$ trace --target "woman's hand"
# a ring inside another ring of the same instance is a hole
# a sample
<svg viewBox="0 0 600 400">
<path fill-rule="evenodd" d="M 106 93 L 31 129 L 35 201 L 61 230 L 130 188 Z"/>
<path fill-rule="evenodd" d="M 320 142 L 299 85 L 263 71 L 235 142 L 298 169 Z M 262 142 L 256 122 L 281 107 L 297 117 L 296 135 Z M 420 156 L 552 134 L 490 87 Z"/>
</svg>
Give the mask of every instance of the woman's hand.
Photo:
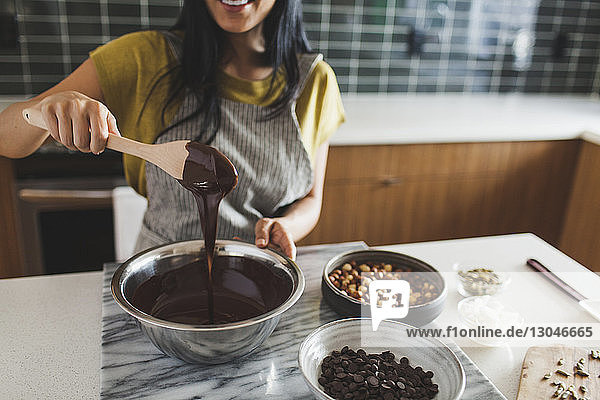
<svg viewBox="0 0 600 400">
<path fill-rule="evenodd" d="M 318 220 L 321 208 L 325 172 L 327 160 L 328 148 L 328 144 L 326 141 L 317 149 L 314 170 L 314 183 L 312 188 L 308 194 L 287 207 L 285 214 L 279 218 L 263 218 L 258 221 L 255 226 L 255 244 L 262 249 L 270 244 L 273 244 L 281 248 L 288 257 L 295 261 L 296 253 L 296 247 L 294 242 L 294 238 L 300 240 L 310 233 L 316 224 Z"/>
<path fill-rule="evenodd" d="M 104 151 L 109 134 L 119 134 L 115 118 L 104 104 L 76 91 L 64 91 L 47 96 L 32 108 L 37 109 L 41 112 L 48 131 L 53 138 L 69 149 L 98 154 Z"/>
<path fill-rule="evenodd" d="M 255 243 L 257 247 L 264 248 L 270 244 L 278 246 L 284 253 L 288 257 L 294 261 L 296 257 L 296 247 L 293 238 L 291 234 L 285 225 L 285 220 L 282 218 L 262 218 L 255 224 Z"/>
</svg>

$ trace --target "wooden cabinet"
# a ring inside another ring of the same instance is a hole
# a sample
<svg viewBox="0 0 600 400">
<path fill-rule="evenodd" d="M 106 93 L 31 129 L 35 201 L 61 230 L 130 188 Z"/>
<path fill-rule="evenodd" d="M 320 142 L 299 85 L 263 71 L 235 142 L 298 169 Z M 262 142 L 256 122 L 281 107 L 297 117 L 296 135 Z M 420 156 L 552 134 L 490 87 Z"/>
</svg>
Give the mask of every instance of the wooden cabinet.
<svg viewBox="0 0 600 400">
<path fill-rule="evenodd" d="M 560 240 L 560 248 L 570 256 L 596 272 L 600 272 L 600 144 L 588 142 L 583 142 L 578 162 L 572 190 L 566 213 L 565 221 Z"/>
<path fill-rule="evenodd" d="M 21 249 L 18 232 L 18 224 L 16 208 L 16 201 L 14 183 L 14 174 L 11 160 L 0 157 L 0 278 L 14 277 L 23 275 L 23 266 Z"/>
<path fill-rule="evenodd" d="M 565 141 L 470 143 L 332 147 L 330 151 L 321 218 L 316 228 L 301 244 L 308 244 L 358 240 L 364 240 L 371 245 L 411 242 L 519 232 L 533 232 L 553 244 L 558 246 L 566 206 L 579 150 L 579 140 Z"/>
<path fill-rule="evenodd" d="M 330 149 L 321 217 L 316 229 L 299 244 L 311 244 L 363 240 L 372 245 L 401 243 L 522 232 L 533 232 L 592 269 L 600 272 L 600 247 L 597 243 L 600 232 L 600 145 L 580 140 L 560 141 L 429 144 L 358 146 L 337 146 Z M 24 267 L 16 210 L 12 160 L 0 158 L 0 278 L 23 275 Z"/>
</svg>

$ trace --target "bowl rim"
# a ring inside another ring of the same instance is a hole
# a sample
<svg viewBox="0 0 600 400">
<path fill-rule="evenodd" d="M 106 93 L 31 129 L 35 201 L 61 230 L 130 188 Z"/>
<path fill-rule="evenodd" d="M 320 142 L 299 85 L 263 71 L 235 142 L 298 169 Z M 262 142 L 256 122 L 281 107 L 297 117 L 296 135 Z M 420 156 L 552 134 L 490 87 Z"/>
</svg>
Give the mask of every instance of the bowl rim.
<svg viewBox="0 0 600 400">
<path fill-rule="evenodd" d="M 306 347 L 309 339 L 323 331 L 328 329 L 336 325 L 340 325 L 352 323 L 358 321 L 370 321 L 372 318 L 365 318 L 351 317 L 332 321 L 316 328 L 303 340 L 299 347 L 297 360 L 299 368 L 305 381 L 311 389 L 317 390 L 321 394 L 329 400 L 335 400 L 312 382 L 306 374 L 301 361 L 302 354 Z M 424 339 L 434 342 L 447 350 L 451 356 L 451 358 L 458 367 L 461 378 L 458 394 L 454 399 L 460 399 L 464 393 L 466 386 L 466 374 L 463 366 L 459 359 L 452 349 L 440 340 L 435 338 L 428 337 Z M 380 322 L 383 323 L 390 323 L 399 325 L 406 328 L 414 329 L 418 329 L 411 325 L 396 321 L 387 319 Z"/>
<path fill-rule="evenodd" d="M 303 272 L 295 262 L 277 250 L 272 248 L 258 248 L 253 244 L 241 241 L 233 240 L 217 240 L 215 246 L 224 245 L 222 246 L 233 245 L 245 247 L 250 246 L 260 252 L 264 252 L 273 256 L 283 258 L 288 265 L 294 270 L 297 275 L 297 284 L 296 288 L 286 300 L 282 304 L 266 313 L 253 318 L 226 324 L 203 325 L 199 324 L 198 325 L 179 323 L 157 318 L 138 309 L 125 297 L 121 290 L 121 282 L 127 267 L 142 256 L 157 250 L 171 247 L 175 248 L 185 243 L 191 243 L 195 242 L 204 245 L 204 240 L 200 239 L 171 242 L 166 244 L 155 246 L 134 255 L 120 265 L 114 273 L 111 282 L 111 292 L 114 300 L 123 310 L 137 320 L 151 325 L 175 330 L 199 332 L 206 332 L 223 331 L 241 328 L 258 324 L 276 317 L 289 309 L 299 300 L 303 293 L 305 288 L 305 280 Z"/>
<path fill-rule="evenodd" d="M 359 250 L 354 250 L 342 253 L 335 256 L 329 260 L 323 269 L 322 278 L 330 290 L 337 295 L 350 302 L 365 307 L 369 307 L 371 303 L 363 303 L 347 295 L 345 295 L 338 289 L 334 286 L 328 278 L 327 270 L 329 269 L 343 258 L 351 255 L 363 253 L 377 253 L 383 255 L 390 255 L 394 257 L 401 256 L 408 259 L 416 261 L 426 265 L 433 270 L 428 272 L 436 273 L 439 277 L 443 286 L 439 295 L 428 302 L 417 305 L 409 305 L 409 310 L 418 310 L 436 303 L 443 302 L 447 295 L 448 287 L 442 274 L 435 268 L 426 262 L 406 254 L 387 250 L 373 249 L 361 249 Z"/>
</svg>

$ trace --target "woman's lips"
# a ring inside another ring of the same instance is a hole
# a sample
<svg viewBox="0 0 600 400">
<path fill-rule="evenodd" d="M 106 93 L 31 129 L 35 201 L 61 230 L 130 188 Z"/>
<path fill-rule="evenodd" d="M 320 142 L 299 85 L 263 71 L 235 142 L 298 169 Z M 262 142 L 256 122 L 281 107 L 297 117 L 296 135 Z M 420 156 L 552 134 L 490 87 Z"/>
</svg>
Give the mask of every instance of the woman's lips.
<svg viewBox="0 0 600 400">
<path fill-rule="evenodd" d="M 250 5 L 254 0 L 218 0 L 226 11 L 235 12 L 239 12 L 241 11 Z"/>
</svg>

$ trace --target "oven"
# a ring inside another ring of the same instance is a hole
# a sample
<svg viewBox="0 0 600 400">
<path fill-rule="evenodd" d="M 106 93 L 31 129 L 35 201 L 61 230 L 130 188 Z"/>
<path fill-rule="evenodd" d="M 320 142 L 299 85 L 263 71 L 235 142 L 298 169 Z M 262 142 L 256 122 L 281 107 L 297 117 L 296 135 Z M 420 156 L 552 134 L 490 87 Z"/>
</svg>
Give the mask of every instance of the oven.
<svg viewBox="0 0 600 400">
<path fill-rule="evenodd" d="M 109 150 L 100 156 L 70 151 L 56 144 L 46 144 L 35 154 L 20 160 L 15 160 L 14 166 L 15 170 L 17 203 L 21 226 L 21 239 L 27 275 L 49 274 L 101 270 L 103 262 L 115 261 L 112 201 L 112 189 L 126 184 L 123 174 L 121 154 Z"/>
</svg>

